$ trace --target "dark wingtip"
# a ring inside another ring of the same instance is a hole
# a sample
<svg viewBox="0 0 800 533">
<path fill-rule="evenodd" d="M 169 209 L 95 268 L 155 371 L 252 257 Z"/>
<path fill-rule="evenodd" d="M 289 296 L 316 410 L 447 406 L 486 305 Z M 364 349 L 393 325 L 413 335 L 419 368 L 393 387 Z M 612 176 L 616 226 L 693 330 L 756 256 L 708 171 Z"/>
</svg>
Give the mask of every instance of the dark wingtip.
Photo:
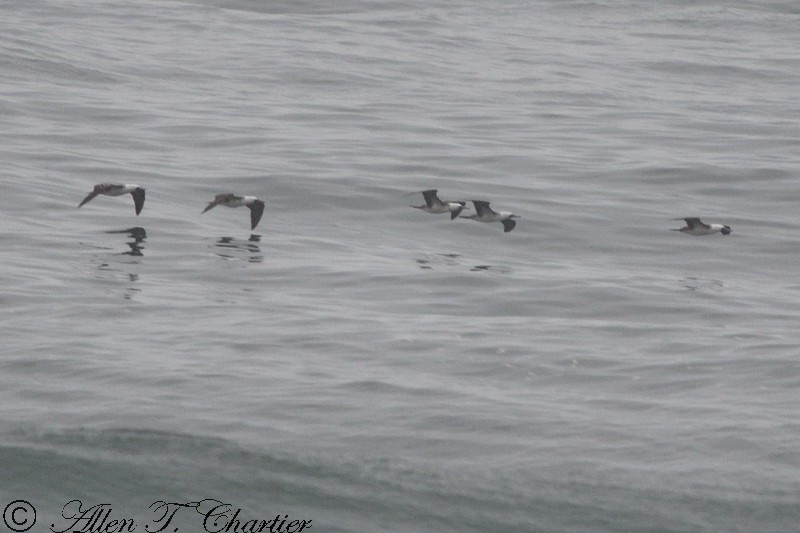
<svg viewBox="0 0 800 533">
<path fill-rule="evenodd" d="M 135 208 L 135 212 L 138 217 L 143 208 L 145 200 L 145 189 L 140 187 L 136 189 L 131 193 L 134 200 Z"/>
<path fill-rule="evenodd" d="M 78 206 L 79 209 L 81 207 L 97 196 L 97 193 L 93 191 L 94 192 L 89 193 L 80 203 Z"/>
<path fill-rule="evenodd" d="M 259 222 L 263 214 L 264 209 L 265 205 L 263 201 L 259 200 L 255 200 L 253 203 L 247 206 L 250 210 L 251 214 L 251 231 L 255 229 Z"/>
</svg>

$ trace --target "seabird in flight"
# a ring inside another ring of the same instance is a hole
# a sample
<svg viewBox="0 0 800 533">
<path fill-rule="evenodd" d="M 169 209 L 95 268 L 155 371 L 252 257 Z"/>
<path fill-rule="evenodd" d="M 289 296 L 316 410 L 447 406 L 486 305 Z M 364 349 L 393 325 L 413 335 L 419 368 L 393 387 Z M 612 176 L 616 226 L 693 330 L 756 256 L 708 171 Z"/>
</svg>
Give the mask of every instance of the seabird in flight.
<svg viewBox="0 0 800 533">
<path fill-rule="evenodd" d="M 229 193 L 216 195 L 214 200 L 204 209 L 203 214 L 218 205 L 234 208 L 235 207 L 247 206 L 250 210 L 251 214 L 251 230 L 255 228 L 261 219 L 265 206 L 264 202 L 253 196 L 246 196 L 242 197 Z"/>
<path fill-rule="evenodd" d="M 475 215 L 463 216 L 460 218 L 467 218 L 483 222 L 501 222 L 504 227 L 504 232 L 509 232 L 513 230 L 516 225 L 514 218 L 521 218 L 507 211 L 496 212 L 490 208 L 490 202 L 478 200 L 471 200 L 475 207 L 476 213 Z"/>
<path fill-rule="evenodd" d="M 115 196 L 120 196 L 129 193 L 133 196 L 136 216 L 140 214 L 145 200 L 145 189 L 133 184 L 97 184 L 94 188 L 83 200 L 78 207 L 82 206 L 90 201 L 98 195 Z"/>
<path fill-rule="evenodd" d="M 691 235 L 698 236 L 708 235 L 716 233 L 720 233 L 724 235 L 729 235 L 732 231 L 730 226 L 719 224 L 706 224 L 696 217 L 691 217 L 687 218 L 680 218 L 674 220 L 684 220 L 687 224 L 685 227 L 672 230 L 683 232 Z"/>
<path fill-rule="evenodd" d="M 459 201 L 450 201 L 444 202 L 437 197 L 437 189 L 430 190 L 420 191 L 424 198 L 426 203 L 425 205 L 415 206 L 410 206 L 414 208 L 420 209 L 430 214 L 450 213 L 451 220 L 456 218 L 464 208 L 467 202 Z"/>
</svg>

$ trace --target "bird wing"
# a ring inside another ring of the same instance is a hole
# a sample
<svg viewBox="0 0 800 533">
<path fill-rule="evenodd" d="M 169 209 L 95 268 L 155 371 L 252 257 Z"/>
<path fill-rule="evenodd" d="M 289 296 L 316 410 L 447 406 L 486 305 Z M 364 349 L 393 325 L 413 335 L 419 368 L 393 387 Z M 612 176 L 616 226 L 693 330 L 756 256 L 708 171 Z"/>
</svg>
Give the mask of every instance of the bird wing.
<svg viewBox="0 0 800 533">
<path fill-rule="evenodd" d="M 465 202 L 454 202 L 457 203 L 461 206 L 455 210 L 451 210 L 451 220 L 457 218 L 460 213 L 461 213 L 465 206 Z"/>
<path fill-rule="evenodd" d="M 437 195 L 438 189 L 433 189 L 431 190 L 426 190 L 421 192 L 425 200 L 427 207 L 431 208 L 430 207 L 442 205 L 441 201 Z"/>
<path fill-rule="evenodd" d="M 140 187 L 136 189 L 131 193 L 134 201 L 135 207 L 135 211 L 137 216 L 139 215 L 143 207 L 145 200 L 145 189 Z"/>
<path fill-rule="evenodd" d="M 489 207 L 490 203 L 489 201 L 471 200 L 475 207 L 476 211 L 479 218 L 484 216 L 484 214 L 497 214 Z"/>
<path fill-rule="evenodd" d="M 686 223 L 689 229 L 695 229 L 696 227 L 700 228 L 704 228 L 709 229 L 707 228 L 711 227 L 704 223 L 697 217 L 689 217 L 683 219 Z"/>
<path fill-rule="evenodd" d="M 505 220 L 501 221 L 504 227 L 504 232 L 508 232 L 512 231 L 515 227 L 516 225 L 516 221 L 510 218 Z"/>
<path fill-rule="evenodd" d="M 95 190 L 91 192 L 81 201 L 81 202 L 78 207 L 80 207 L 87 203 L 100 194 L 100 190 Z"/>
<path fill-rule="evenodd" d="M 231 193 L 226 193 L 220 194 L 215 195 L 215 199 L 206 206 L 202 213 L 204 213 L 208 211 L 217 205 L 218 205 L 234 194 Z"/>
<path fill-rule="evenodd" d="M 251 230 L 255 228 L 258 224 L 262 216 L 264 209 L 265 205 L 263 201 L 259 200 L 256 200 L 247 206 L 251 212 Z"/>
</svg>

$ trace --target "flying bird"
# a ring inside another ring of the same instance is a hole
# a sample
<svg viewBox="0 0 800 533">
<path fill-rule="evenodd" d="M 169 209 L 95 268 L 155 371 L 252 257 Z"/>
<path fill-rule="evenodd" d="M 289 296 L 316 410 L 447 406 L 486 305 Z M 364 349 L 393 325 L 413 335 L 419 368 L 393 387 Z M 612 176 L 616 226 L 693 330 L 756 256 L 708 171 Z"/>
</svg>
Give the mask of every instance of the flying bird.
<svg viewBox="0 0 800 533">
<path fill-rule="evenodd" d="M 133 197 L 136 215 L 139 215 L 143 207 L 145 200 L 145 189 L 135 184 L 99 184 L 94 187 L 93 191 L 88 194 L 79 205 L 79 208 L 90 201 L 98 195 L 113 196 L 119 196 L 130 193 Z"/>
<path fill-rule="evenodd" d="M 719 224 L 709 224 L 703 223 L 698 217 L 690 217 L 688 218 L 680 218 L 674 220 L 684 220 L 688 224 L 684 227 L 672 230 L 686 233 L 691 235 L 698 236 L 710 235 L 716 233 L 720 233 L 724 235 L 729 235 L 732 231 L 730 226 Z"/>
<path fill-rule="evenodd" d="M 437 195 L 438 190 L 436 189 L 420 191 L 423 196 L 426 203 L 425 205 L 415 206 L 410 206 L 414 208 L 420 209 L 430 214 L 450 213 L 451 220 L 456 218 L 464 208 L 467 202 L 462 201 L 451 201 L 443 202 Z"/>
<path fill-rule="evenodd" d="M 476 211 L 475 215 L 462 216 L 461 218 L 466 218 L 476 220 L 482 222 L 501 222 L 504 227 L 504 232 L 510 232 L 515 228 L 516 224 L 515 218 L 521 218 L 507 211 L 496 212 L 490 208 L 490 202 L 478 200 L 472 200 Z"/>
<path fill-rule="evenodd" d="M 262 216 L 265 206 L 264 202 L 253 196 L 248 196 L 240 197 L 228 192 L 223 194 L 217 194 L 212 202 L 209 203 L 202 213 L 206 212 L 218 205 L 234 208 L 235 207 L 247 206 L 250 210 L 251 214 L 251 230 L 257 226 Z"/>
</svg>

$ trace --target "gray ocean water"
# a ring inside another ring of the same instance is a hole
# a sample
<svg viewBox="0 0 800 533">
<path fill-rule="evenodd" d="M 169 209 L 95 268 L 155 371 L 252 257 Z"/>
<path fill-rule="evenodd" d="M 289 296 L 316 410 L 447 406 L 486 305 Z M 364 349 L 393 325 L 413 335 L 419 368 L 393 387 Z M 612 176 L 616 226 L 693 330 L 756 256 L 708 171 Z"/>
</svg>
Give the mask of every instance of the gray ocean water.
<svg viewBox="0 0 800 533">
<path fill-rule="evenodd" d="M 166 531 L 248 531 L 255 519 L 310 520 L 311 532 L 548 531 L 800 531 L 800 217 L 800 6 L 794 1 L 732 0 L 477 2 L 346 0 L 339 2 L 227 0 L 87 1 L 6 0 L 0 3 L 0 340 L 0 505 L 18 529 L 68 531 L 79 499 L 84 510 L 101 503 L 142 530 L 155 531 L 153 502 L 202 504 L 182 511 Z M 446 199 L 484 199 L 521 216 L 515 230 L 411 210 L 429 187 Z M 251 233 L 247 209 L 201 210 L 222 191 L 259 196 L 267 202 L 263 220 Z M 144 210 L 137 218 L 130 197 L 100 197 L 76 209 L 94 184 L 137 183 L 148 190 Z M 685 215 L 731 225 L 731 236 L 694 237 L 673 231 Z M 212 500 L 230 505 L 229 512 L 203 522 Z"/>
</svg>

